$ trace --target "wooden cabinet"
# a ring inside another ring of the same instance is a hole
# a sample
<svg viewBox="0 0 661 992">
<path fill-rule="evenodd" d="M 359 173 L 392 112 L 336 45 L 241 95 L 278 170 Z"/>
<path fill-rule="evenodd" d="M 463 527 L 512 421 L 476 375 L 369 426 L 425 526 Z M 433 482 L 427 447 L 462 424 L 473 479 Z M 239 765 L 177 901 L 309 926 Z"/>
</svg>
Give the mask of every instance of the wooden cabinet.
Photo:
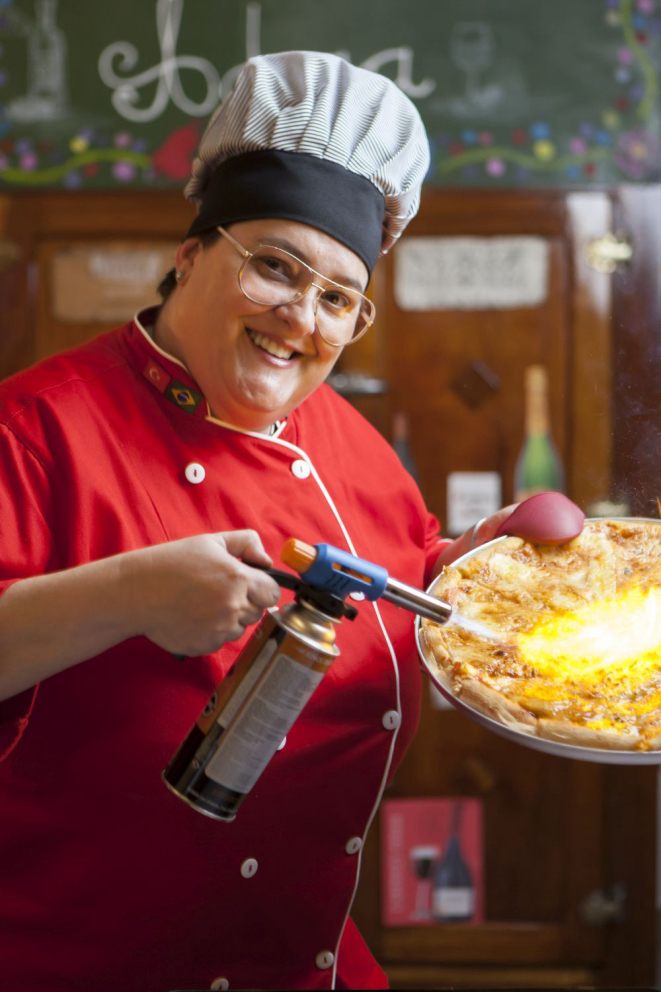
<svg viewBox="0 0 661 992">
<path fill-rule="evenodd" d="M 549 291 L 539 306 L 510 310 L 406 311 L 398 306 L 395 291 L 396 250 L 376 268 L 371 288 L 379 312 L 374 330 L 342 356 L 340 369 L 386 380 L 386 394 L 353 400 L 387 437 L 395 411 L 408 414 L 412 445 L 427 503 L 444 520 L 446 513 L 446 479 L 449 471 L 496 471 L 502 475 L 504 502 L 511 501 L 513 468 L 523 435 L 523 370 L 533 362 L 549 368 L 553 432 L 567 471 L 569 495 L 584 507 L 594 500 L 623 495 L 634 513 L 653 515 L 661 486 L 659 378 L 661 309 L 659 294 L 659 189 L 600 192 L 513 192 L 425 191 L 421 210 L 405 237 L 533 236 L 548 245 Z M 458 712 L 432 709 L 426 689 L 418 736 L 386 795 L 393 797 L 476 796 L 482 800 L 485 820 L 486 922 L 478 927 L 384 928 L 380 921 L 379 824 L 376 820 L 363 853 L 363 874 L 353 915 L 397 988 L 490 987 L 517 988 L 652 984 L 655 963 L 656 773 L 653 769 L 615 767 L 563 760 L 521 747 L 487 732 Z M 65 249 L 94 244 L 168 244 L 179 240 L 190 223 L 191 209 L 179 193 L 39 193 L 0 198 L 0 375 L 7 375 L 56 350 L 77 344 L 117 322 L 58 319 L 53 309 L 53 257 Z M 582 254 L 585 242 L 610 230 L 627 232 L 635 245 L 630 267 L 611 275 L 593 271 Z M 624 919 L 595 927 L 584 920 L 581 906 L 591 893 L 609 894 L 613 885 L 624 886 Z M 491 385 L 478 384 L 485 368 Z"/>
</svg>

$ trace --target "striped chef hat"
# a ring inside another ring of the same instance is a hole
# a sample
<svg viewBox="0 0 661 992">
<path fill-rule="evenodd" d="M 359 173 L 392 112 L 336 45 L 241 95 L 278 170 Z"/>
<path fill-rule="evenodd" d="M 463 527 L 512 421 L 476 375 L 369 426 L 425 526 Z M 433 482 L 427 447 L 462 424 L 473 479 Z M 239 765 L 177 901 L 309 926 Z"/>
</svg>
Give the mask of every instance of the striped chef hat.
<svg viewBox="0 0 661 992">
<path fill-rule="evenodd" d="M 184 195 L 197 207 L 197 217 L 187 235 L 192 236 L 219 225 L 260 218 L 276 218 L 303 222 L 333 236 L 356 253 L 371 272 L 380 254 L 387 253 L 418 209 L 421 185 L 430 164 L 429 149 L 424 126 L 415 106 L 394 83 L 382 75 L 356 67 L 336 55 L 295 50 L 250 58 L 241 70 L 231 94 L 214 113 L 203 136 Z"/>
</svg>

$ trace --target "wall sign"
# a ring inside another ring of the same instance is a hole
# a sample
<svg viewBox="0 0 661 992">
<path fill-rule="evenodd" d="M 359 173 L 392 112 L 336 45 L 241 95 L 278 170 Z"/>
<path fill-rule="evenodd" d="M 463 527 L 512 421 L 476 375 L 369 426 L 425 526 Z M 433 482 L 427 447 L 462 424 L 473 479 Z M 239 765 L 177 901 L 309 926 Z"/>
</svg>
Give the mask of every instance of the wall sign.
<svg viewBox="0 0 661 992">
<path fill-rule="evenodd" d="M 110 323 L 130 320 L 138 309 L 161 301 L 156 289 L 166 272 L 172 268 L 176 244 L 119 242 L 115 243 L 88 243 L 63 247 L 54 253 L 51 262 L 50 283 L 52 288 L 51 313 L 55 320 L 70 323 Z"/>
<path fill-rule="evenodd" d="M 395 247 L 395 299 L 401 310 L 422 311 L 468 309 L 508 309 L 540 306 L 546 301 L 548 284 L 548 242 L 538 237 L 406 237 Z"/>
</svg>

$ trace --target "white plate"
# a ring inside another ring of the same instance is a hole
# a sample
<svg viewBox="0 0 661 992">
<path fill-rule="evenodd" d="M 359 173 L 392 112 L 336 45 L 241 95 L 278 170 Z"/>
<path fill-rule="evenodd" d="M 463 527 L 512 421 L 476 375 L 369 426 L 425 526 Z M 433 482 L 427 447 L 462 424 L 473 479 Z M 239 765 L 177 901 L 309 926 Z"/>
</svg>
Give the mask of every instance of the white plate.
<svg viewBox="0 0 661 992">
<path fill-rule="evenodd" d="M 485 715 L 467 704 L 455 695 L 432 659 L 427 658 L 420 640 L 420 617 L 416 617 L 415 626 L 417 648 L 422 662 L 432 681 L 444 697 L 456 708 L 484 727 L 514 742 L 536 750 L 562 757 L 608 764 L 643 765 L 661 765 L 661 751 L 635 751 L 588 748 L 544 739 L 509 727 Z M 479 555 L 488 548 L 494 547 L 506 540 L 506 537 L 500 537 L 479 547 L 457 559 L 452 565 L 460 565 Z M 660 526 L 661 521 L 657 519 L 613 517 L 608 519 L 638 523 L 648 523 Z M 427 591 L 432 596 L 438 579 L 432 582 Z M 605 518 L 592 518 L 592 522 L 602 522 Z"/>
</svg>

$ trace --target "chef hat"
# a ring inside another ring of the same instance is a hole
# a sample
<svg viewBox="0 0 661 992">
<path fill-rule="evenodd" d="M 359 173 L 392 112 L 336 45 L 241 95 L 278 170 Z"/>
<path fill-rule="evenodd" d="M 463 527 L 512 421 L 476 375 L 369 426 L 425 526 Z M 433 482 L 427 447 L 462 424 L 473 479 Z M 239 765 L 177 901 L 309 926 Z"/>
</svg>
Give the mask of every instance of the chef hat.
<svg viewBox="0 0 661 992">
<path fill-rule="evenodd" d="M 295 50 L 250 58 L 242 68 L 232 92 L 214 113 L 203 136 L 185 193 L 199 213 L 188 233 L 189 237 L 219 225 L 257 218 L 276 218 L 303 222 L 333 236 L 357 254 L 371 272 L 380 254 L 386 254 L 418 209 L 421 185 L 429 165 L 429 148 L 424 126 L 414 105 L 394 83 L 382 75 L 359 68 L 335 55 Z"/>
</svg>

